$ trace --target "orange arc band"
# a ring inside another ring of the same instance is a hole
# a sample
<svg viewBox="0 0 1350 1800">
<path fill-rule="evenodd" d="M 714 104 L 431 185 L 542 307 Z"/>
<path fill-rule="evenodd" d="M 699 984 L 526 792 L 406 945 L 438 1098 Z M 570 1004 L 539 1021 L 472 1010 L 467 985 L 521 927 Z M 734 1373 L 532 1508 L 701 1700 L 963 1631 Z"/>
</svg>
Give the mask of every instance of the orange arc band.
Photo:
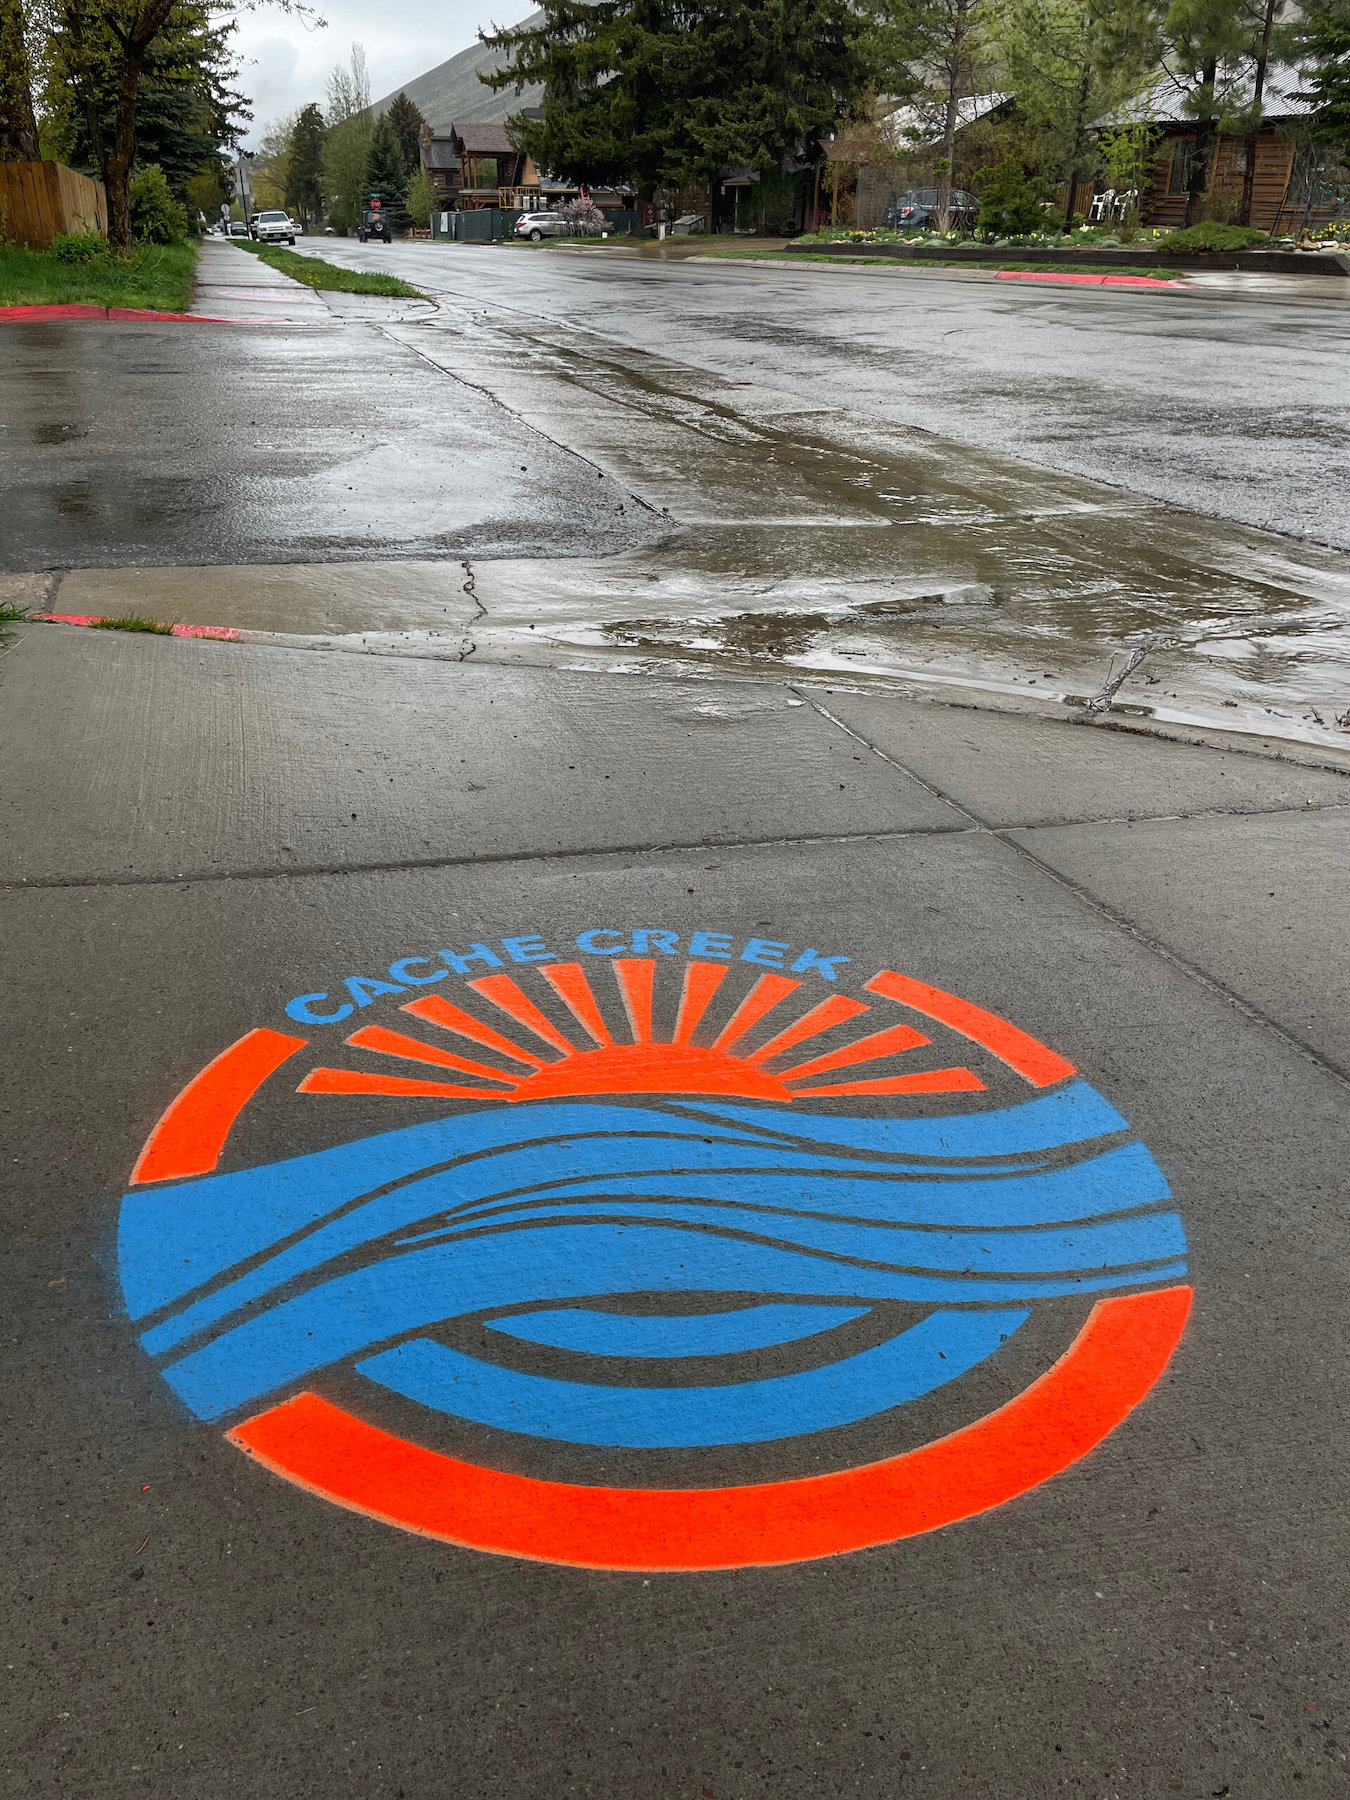
<svg viewBox="0 0 1350 1800">
<path fill-rule="evenodd" d="M 1009 1022 L 950 993 L 890 970 L 882 970 L 863 985 L 867 991 L 878 993 L 938 1021 L 986 1048 L 1036 1087 L 1050 1086 L 1077 1073 L 1073 1064 Z"/>
<path fill-rule="evenodd" d="M 265 1080 L 309 1040 L 258 1027 L 228 1047 L 202 1069 L 170 1104 L 148 1137 L 130 1177 L 132 1185 L 209 1173 L 216 1167 L 226 1138 L 238 1114 Z"/>
<path fill-rule="evenodd" d="M 1160 1377 L 1185 1325 L 1193 1290 L 1182 1287 L 1099 1301 L 1069 1349 L 1045 1374 L 1005 1406 L 942 1439 L 887 1460 L 833 1474 L 745 1487 L 673 1490 L 588 1487 L 543 1481 L 466 1463 L 389 1435 L 307 1391 L 229 1431 L 229 1440 L 293 1483 L 345 1507 L 421 1534 L 483 1551 L 575 1566 L 656 1571 L 780 1565 L 887 1543 L 977 1515 L 1020 1495 L 1079 1460 L 1124 1419 Z"/>
</svg>

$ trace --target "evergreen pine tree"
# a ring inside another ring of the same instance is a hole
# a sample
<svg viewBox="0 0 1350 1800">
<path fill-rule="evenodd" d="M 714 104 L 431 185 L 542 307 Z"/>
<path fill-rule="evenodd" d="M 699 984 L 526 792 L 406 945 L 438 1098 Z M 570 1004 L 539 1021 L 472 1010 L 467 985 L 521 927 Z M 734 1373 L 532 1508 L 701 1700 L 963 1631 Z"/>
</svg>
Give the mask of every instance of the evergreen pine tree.
<svg viewBox="0 0 1350 1800">
<path fill-rule="evenodd" d="M 306 227 L 319 221 L 324 211 L 323 200 L 322 160 L 326 128 L 321 108 L 312 101 L 300 109 L 292 130 L 286 168 L 286 204 L 297 213 Z"/>
<path fill-rule="evenodd" d="M 405 92 L 401 91 L 388 106 L 387 115 L 397 135 L 407 171 L 410 175 L 420 167 L 420 132 L 426 121 L 417 106 L 409 99 Z"/>
<path fill-rule="evenodd" d="M 380 196 L 382 216 L 394 231 L 405 231 L 409 222 L 405 202 L 407 183 L 407 168 L 395 129 L 387 114 L 377 120 L 371 135 L 365 173 L 366 194 Z"/>
<path fill-rule="evenodd" d="M 1311 128 L 1313 137 L 1339 151 L 1342 156 L 1350 159 L 1350 0 L 1314 0 L 1304 7 L 1300 43 L 1308 90 L 1305 96 L 1313 105 Z"/>
<path fill-rule="evenodd" d="M 490 48 L 507 53 L 504 65 L 484 80 L 495 89 L 544 86 L 543 119 L 512 118 L 513 131 L 538 167 L 597 186 L 632 181 L 648 201 L 657 187 L 710 176 L 724 163 L 774 169 L 785 154 L 813 161 L 822 137 L 859 102 L 868 73 L 859 49 L 860 19 L 846 0 L 619 0 L 544 0 L 542 24 L 483 36 Z"/>
</svg>

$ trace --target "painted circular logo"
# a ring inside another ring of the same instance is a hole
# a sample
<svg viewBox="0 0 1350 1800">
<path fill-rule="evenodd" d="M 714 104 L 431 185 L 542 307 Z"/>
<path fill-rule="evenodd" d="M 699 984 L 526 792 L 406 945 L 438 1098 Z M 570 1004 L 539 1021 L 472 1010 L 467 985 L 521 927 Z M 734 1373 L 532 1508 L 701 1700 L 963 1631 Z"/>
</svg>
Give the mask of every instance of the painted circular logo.
<svg viewBox="0 0 1350 1800">
<path fill-rule="evenodd" d="M 408 957 L 285 1007 L 306 1034 L 260 1026 L 226 1049 L 175 1098 L 146 1142 L 121 1209 L 119 1252 L 123 1294 L 144 1348 L 188 1410 L 275 1473 L 329 1500 L 422 1535 L 498 1553 L 588 1567 L 677 1570 L 789 1563 L 893 1541 L 989 1510 L 1033 1488 L 1088 1453 L 1153 1387 L 1180 1336 L 1189 1307 L 1183 1229 L 1160 1169 L 1122 1116 L 1057 1053 L 984 1008 L 890 968 L 853 981 L 850 957 L 734 933 L 591 929 L 568 957 L 527 935 Z M 317 1151 L 222 1171 L 227 1141 L 303 1064 L 299 1087 L 284 1086 Z M 873 1445 L 904 1443 L 904 1421 L 941 1414 L 952 1427 L 877 1459 Z M 406 1116 L 363 1136 L 372 1110 L 395 1102 Z M 584 1458 L 621 1479 L 571 1479 Z"/>
</svg>

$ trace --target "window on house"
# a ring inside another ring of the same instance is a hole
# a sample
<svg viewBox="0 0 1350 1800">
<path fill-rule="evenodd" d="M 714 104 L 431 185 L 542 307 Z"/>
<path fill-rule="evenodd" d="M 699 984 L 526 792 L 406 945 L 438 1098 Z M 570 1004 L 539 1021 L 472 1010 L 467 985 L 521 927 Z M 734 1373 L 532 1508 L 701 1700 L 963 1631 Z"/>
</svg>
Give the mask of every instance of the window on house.
<svg viewBox="0 0 1350 1800">
<path fill-rule="evenodd" d="M 1167 194 L 1172 197 L 1183 197 L 1188 194 L 1196 147 L 1194 139 L 1178 139 L 1174 143 Z"/>
</svg>

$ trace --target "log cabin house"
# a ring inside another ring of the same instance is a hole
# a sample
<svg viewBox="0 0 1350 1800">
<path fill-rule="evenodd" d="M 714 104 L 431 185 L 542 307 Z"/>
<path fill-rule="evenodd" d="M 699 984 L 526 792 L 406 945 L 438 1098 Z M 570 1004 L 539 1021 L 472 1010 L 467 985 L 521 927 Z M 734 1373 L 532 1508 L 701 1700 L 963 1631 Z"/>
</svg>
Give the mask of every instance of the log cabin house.
<svg viewBox="0 0 1350 1800">
<path fill-rule="evenodd" d="M 515 146 L 505 121 L 471 121 L 451 125 L 447 135 L 435 135 L 425 127 L 421 139 L 421 162 L 446 210 L 539 204 L 540 178 L 529 156 Z"/>
<path fill-rule="evenodd" d="M 1297 97 L 1301 79 L 1297 70 L 1273 63 L 1267 72 L 1261 123 L 1256 136 L 1252 225 L 1280 236 L 1345 216 L 1347 195 L 1344 175 L 1338 183 L 1315 147 L 1297 143 L 1297 123 L 1308 115 L 1308 104 Z M 1151 179 L 1141 198 L 1140 222 L 1145 226 L 1172 229 L 1183 226 L 1198 126 L 1184 111 L 1185 91 L 1165 78 L 1135 111 L 1151 121 L 1160 134 Z M 1220 132 L 1211 163 L 1204 216 L 1235 219 L 1243 186 L 1248 148 L 1246 131 Z M 1234 111 L 1251 96 L 1250 75 L 1230 97 Z"/>
</svg>

